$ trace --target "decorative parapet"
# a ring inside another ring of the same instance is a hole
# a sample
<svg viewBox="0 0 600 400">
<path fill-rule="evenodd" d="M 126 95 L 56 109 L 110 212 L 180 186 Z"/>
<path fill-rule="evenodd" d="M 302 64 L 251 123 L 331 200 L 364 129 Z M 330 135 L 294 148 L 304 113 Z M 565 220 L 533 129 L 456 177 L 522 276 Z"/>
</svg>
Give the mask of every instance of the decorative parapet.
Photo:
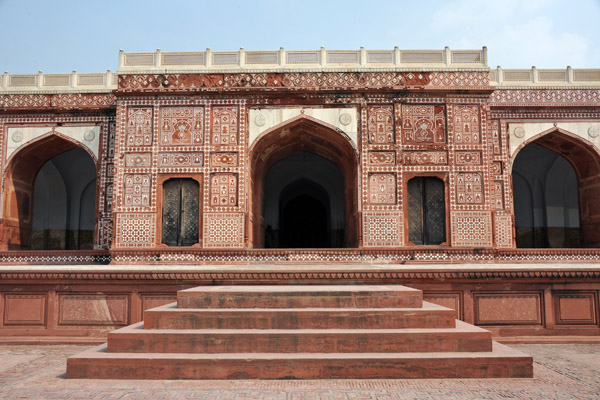
<svg viewBox="0 0 600 400">
<path fill-rule="evenodd" d="M 76 70 L 69 74 L 44 74 L 41 70 L 36 74 L 10 74 L 7 72 L 0 76 L 0 93 L 29 93 L 33 92 L 38 93 L 99 93 L 110 92 L 116 89 L 118 80 L 117 74 L 113 73 L 109 70 L 105 73 L 78 73 Z"/>
<path fill-rule="evenodd" d="M 118 74 L 157 73 L 247 72 L 280 72 L 349 71 L 372 71 L 376 70 L 387 71 L 408 70 L 412 71 L 445 70 L 474 70 L 487 69 L 487 47 L 480 50 L 451 50 L 447 47 L 443 50 L 401 50 L 397 48 L 386 50 L 368 50 L 363 47 L 357 50 L 328 50 L 323 47 L 317 50 L 285 50 L 282 46 L 279 50 L 267 51 L 247 51 L 242 48 L 238 51 L 215 52 L 208 49 L 202 52 L 163 52 L 158 48 L 156 52 L 136 53 L 120 51 Z"/>
<path fill-rule="evenodd" d="M 556 87 L 600 87 L 600 69 L 574 69 L 569 66 L 565 69 L 540 69 L 533 67 L 530 69 L 503 69 L 499 66 L 495 69 L 490 70 L 490 84 L 499 88 L 533 88 Z"/>
</svg>

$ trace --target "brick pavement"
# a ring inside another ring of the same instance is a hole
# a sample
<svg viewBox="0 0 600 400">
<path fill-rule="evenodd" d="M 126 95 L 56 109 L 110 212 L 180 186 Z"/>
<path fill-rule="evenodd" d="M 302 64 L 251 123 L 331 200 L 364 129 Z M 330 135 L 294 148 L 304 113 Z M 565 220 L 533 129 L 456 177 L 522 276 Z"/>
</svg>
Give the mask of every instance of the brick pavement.
<svg viewBox="0 0 600 400">
<path fill-rule="evenodd" d="M 0 345 L 0 399 L 7 399 L 234 399 L 238 400 L 263 399 L 305 400 L 312 399 L 342 400 L 449 399 L 600 399 L 600 344 L 528 344 L 511 346 L 534 356 L 534 379 L 476 379 L 424 380 L 370 380 L 276 381 L 172 381 L 108 380 L 67 380 L 64 375 L 67 357 L 90 346 L 28 346 Z"/>
</svg>

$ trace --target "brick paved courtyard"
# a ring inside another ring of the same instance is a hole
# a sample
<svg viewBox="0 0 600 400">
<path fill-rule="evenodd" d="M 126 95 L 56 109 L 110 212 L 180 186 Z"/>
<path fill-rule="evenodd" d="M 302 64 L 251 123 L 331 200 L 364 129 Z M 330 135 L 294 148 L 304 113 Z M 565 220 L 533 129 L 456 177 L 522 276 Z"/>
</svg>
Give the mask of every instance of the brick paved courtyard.
<svg viewBox="0 0 600 400">
<path fill-rule="evenodd" d="M 600 399 L 600 344 L 530 344 L 512 346 L 534 356 L 534 379 L 479 380 L 359 380 L 301 381 L 152 381 L 118 380 L 65 380 L 66 358 L 89 347 L 69 345 L 30 346 L 0 345 L 0 398 L 5 399 L 287 399 L 291 400 L 320 399 L 337 400 L 386 399 Z"/>
</svg>

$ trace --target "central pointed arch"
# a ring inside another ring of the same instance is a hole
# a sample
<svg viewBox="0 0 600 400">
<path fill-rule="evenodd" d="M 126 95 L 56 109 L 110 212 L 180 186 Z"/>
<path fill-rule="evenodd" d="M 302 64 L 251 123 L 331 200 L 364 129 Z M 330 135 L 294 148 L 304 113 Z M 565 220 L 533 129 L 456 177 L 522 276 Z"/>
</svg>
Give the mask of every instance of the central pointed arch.
<svg viewBox="0 0 600 400">
<path fill-rule="evenodd" d="M 302 114 L 266 131 L 257 138 L 250 149 L 251 192 L 250 201 L 250 213 L 248 221 L 249 243 L 250 247 L 260 248 L 265 247 L 265 234 L 266 230 L 264 202 L 266 177 L 269 170 L 281 161 L 290 157 L 308 153 L 310 160 L 324 159 L 323 165 L 329 163 L 339 170 L 343 184 L 343 203 L 344 227 L 341 239 L 330 241 L 336 247 L 356 247 L 358 243 L 358 195 L 357 190 L 358 154 L 349 137 L 331 125 L 312 117 Z M 308 187 L 314 187 L 321 184 L 313 181 Z M 313 195 L 306 193 L 314 198 L 322 197 Z"/>
</svg>

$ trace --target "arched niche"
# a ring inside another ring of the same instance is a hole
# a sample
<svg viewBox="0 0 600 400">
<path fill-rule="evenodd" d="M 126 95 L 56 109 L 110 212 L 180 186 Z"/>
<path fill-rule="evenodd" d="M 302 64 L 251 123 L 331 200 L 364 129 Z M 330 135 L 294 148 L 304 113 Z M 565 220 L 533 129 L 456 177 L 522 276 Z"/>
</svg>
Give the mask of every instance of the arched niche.
<svg viewBox="0 0 600 400">
<path fill-rule="evenodd" d="M 1 244 L 3 249 L 92 249 L 94 243 L 96 200 L 96 160 L 90 149 L 70 138 L 53 131 L 36 139 L 11 156 L 4 174 L 3 199 L 3 224 Z"/>
<path fill-rule="evenodd" d="M 250 164 L 252 179 L 250 202 L 251 212 L 249 219 L 249 245 L 256 248 L 266 247 L 265 240 L 269 234 L 269 241 L 275 237 L 273 230 L 279 229 L 279 222 L 284 208 L 281 202 L 286 196 L 283 189 L 291 190 L 295 184 L 294 195 L 290 199 L 306 195 L 326 206 L 322 198 L 329 198 L 328 246 L 337 247 L 356 247 L 358 243 L 357 182 L 357 170 L 358 160 L 357 153 L 348 137 L 328 125 L 308 116 L 301 115 L 285 123 L 263 133 L 254 143 L 250 150 Z M 320 191 L 328 196 L 318 195 Z"/>
<path fill-rule="evenodd" d="M 600 204 L 597 200 L 600 195 L 600 156 L 592 144 L 566 131 L 557 128 L 540 134 L 523 144 L 517 151 L 512 163 L 513 196 L 514 200 L 517 247 L 598 247 L 600 243 Z"/>
</svg>

